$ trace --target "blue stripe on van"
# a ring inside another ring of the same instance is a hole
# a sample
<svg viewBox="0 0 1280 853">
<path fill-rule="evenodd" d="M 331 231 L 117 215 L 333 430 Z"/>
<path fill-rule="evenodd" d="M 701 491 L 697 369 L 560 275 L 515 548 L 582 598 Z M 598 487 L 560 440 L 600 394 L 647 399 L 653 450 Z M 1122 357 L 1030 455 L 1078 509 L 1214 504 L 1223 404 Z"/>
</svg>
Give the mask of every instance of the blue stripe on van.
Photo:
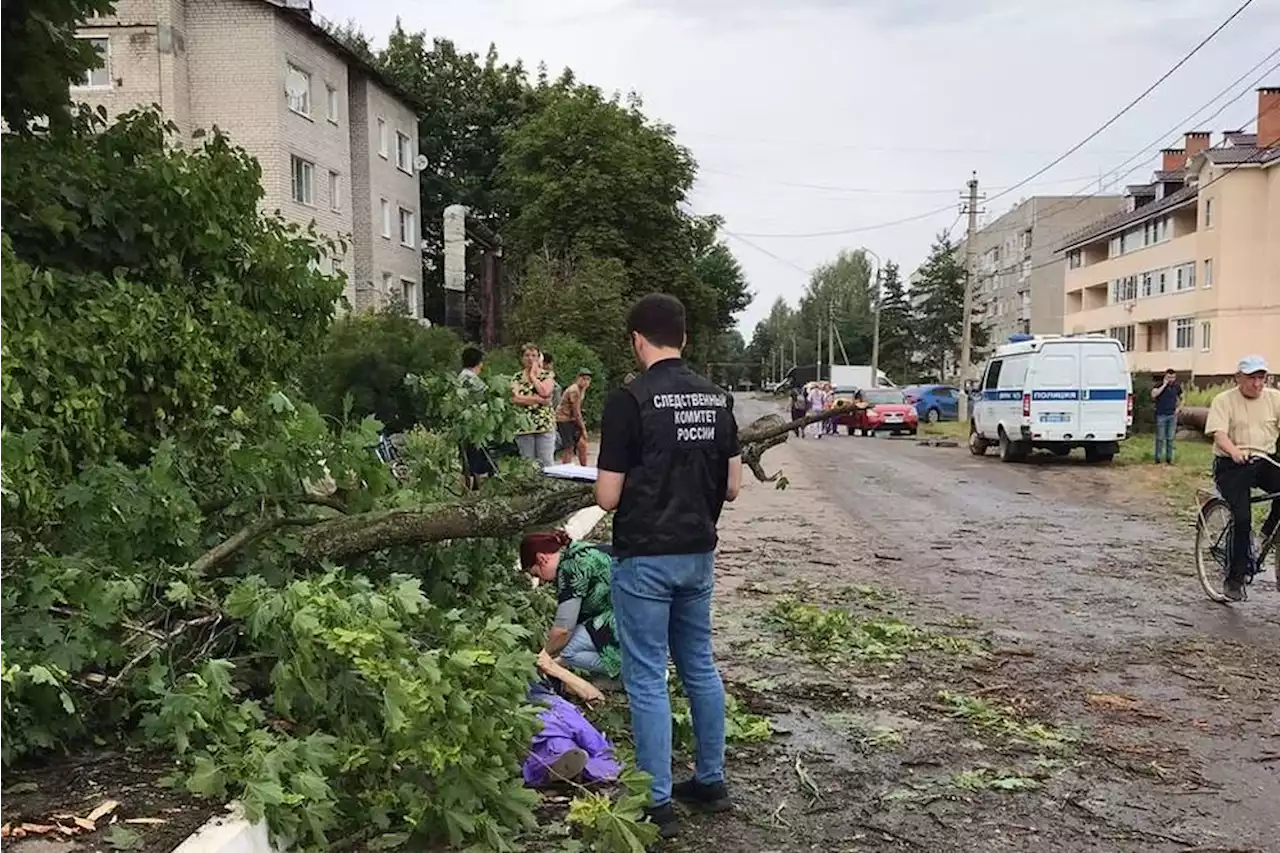
<svg viewBox="0 0 1280 853">
<path fill-rule="evenodd" d="M 982 395 L 984 400 L 998 400 L 1002 401 L 1021 400 L 1023 393 L 1020 389 L 1010 390 L 1004 390 L 992 389 L 990 390 L 983 390 Z"/>
<path fill-rule="evenodd" d="M 1118 389 L 1090 389 L 1087 393 L 1087 400 L 1104 401 L 1122 401 L 1126 400 L 1129 393 L 1127 389 L 1120 388 Z"/>
</svg>

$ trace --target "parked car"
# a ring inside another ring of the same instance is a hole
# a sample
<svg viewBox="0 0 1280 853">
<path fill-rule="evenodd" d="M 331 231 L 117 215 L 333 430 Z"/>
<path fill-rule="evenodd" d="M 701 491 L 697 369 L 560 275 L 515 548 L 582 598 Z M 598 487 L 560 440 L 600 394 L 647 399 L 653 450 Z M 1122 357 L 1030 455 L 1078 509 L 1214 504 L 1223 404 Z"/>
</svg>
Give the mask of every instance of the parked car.
<svg viewBox="0 0 1280 853">
<path fill-rule="evenodd" d="M 958 420 L 958 399 L 961 391 L 954 386 L 930 384 L 909 386 L 903 389 L 908 401 L 914 405 L 919 419 L 932 423 L 944 420 Z"/>
<path fill-rule="evenodd" d="M 915 408 L 907 399 L 903 391 L 895 388 L 868 388 L 848 395 L 837 393 L 837 399 L 853 399 L 859 392 L 867 405 L 866 409 L 857 409 L 837 417 L 837 425 L 844 425 L 851 436 L 856 431 L 865 436 L 873 435 L 880 431 L 888 431 L 894 434 L 907 433 L 913 435 L 917 434 L 919 417 Z"/>
</svg>

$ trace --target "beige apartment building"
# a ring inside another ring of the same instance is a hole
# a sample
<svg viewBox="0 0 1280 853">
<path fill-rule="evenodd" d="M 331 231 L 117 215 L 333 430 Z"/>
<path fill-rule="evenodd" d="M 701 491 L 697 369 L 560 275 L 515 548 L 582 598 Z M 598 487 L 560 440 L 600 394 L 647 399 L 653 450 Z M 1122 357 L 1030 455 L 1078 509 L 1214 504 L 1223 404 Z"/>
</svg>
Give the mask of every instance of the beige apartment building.
<svg viewBox="0 0 1280 853">
<path fill-rule="evenodd" d="M 1184 148 L 1163 151 L 1161 168 L 1150 183 L 1128 187 L 1129 209 L 1098 221 L 1065 239 L 1059 247 L 1066 256 L 1064 326 L 1067 333 L 1102 332 L 1121 339 L 1132 372 L 1156 372 L 1170 367 L 1202 384 L 1231 376 L 1241 355 L 1260 352 L 1280 371 L 1280 88 L 1259 89 L 1257 132 L 1229 131 L 1216 146 L 1207 132 L 1187 133 Z"/>
<path fill-rule="evenodd" d="M 113 116 L 139 106 L 158 105 L 184 139 L 215 126 L 257 159 L 262 169 L 263 208 L 337 238 L 346 244 L 324 263 L 347 276 L 346 301 L 356 309 L 375 309 L 401 298 L 417 318 L 423 312 L 420 209 L 417 172 L 417 112 L 410 99 L 315 21 L 308 0 L 119 0 L 113 16 L 91 18 L 76 34 L 97 46 L 104 63 L 71 89 L 74 100 L 105 108 Z"/>
</svg>

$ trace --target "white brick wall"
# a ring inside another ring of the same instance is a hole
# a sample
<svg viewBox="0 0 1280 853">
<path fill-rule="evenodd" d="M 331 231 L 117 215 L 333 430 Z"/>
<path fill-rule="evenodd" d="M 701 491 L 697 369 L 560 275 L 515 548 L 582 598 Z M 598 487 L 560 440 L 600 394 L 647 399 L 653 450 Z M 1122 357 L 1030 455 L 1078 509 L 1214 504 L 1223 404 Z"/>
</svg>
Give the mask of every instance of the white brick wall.
<svg viewBox="0 0 1280 853">
<path fill-rule="evenodd" d="M 408 135 L 414 160 L 417 152 L 417 116 L 367 75 L 353 71 L 351 88 L 353 169 L 356 173 L 354 199 L 359 235 L 355 242 L 355 271 L 359 308 L 378 308 L 386 305 L 392 296 L 402 294 L 404 280 L 410 281 L 417 304 L 410 307 L 421 316 L 422 280 L 420 237 L 422 227 L 417 174 L 405 172 L 396 166 L 396 132 Z M 402 208 L 412 211 L 416 225 L 413 246 L 404 246 L 400 239 L 399 212 Z M 389 238 L 383 236 L 382 199 L 388 200 L 392 218 Z M 381 156 L 378 125 L 379 119 L 386 123 L 387 155 Z M 387 292 L 383 282 L 389 274 L 392 293 Z"/>
<path fill-rule="evenodd" d="M 263 0 L 119 0 L 115 17 L 89 20 L 79 34 L 110 39 L 110 87 L 72 90 L 74 97 L 116 115 L 140 105 L 158 104 L 183 136 L 216 126 L 258 160 L 262 170 L 263 208 L 305 225 L 313 221 L 320 232 L 347 242 L 346 251 L 333 264 L 348 275 L 347 299 L 357 308 L 377 308 L 388 301 L 382 287 L 383 273 L 390 273 L 397 293 L 402 279 L 409 279 L 421 299 L 421 264 L 417 233 L 412 247 L 401 246 L 397 211 L 402 207 L 411 210 L 421 231 L 417 176 L 395 168 L 395 130 L 410 135 L 413 155 L 417 155 L 416 115 L 302 22 Z M 310 74 L 310 117 L 289 110 L 285 92 L 286 69 L 290 63 Z M 310 205 L 294 200 L 291 161 L 295 156 L 314 164 Z M 389 151 L 386 159 L 378 155 L 377 117 L 388 123 Z M 386 197 L 393 211 L 391 239 L 383 238 L 380 199 Z M 332 87 L 337 99 L 336 120 L 329 120 L 327 88 Z M 330 193 L 330 172 L 338 176 L 337 204 Z"/>
</svg>

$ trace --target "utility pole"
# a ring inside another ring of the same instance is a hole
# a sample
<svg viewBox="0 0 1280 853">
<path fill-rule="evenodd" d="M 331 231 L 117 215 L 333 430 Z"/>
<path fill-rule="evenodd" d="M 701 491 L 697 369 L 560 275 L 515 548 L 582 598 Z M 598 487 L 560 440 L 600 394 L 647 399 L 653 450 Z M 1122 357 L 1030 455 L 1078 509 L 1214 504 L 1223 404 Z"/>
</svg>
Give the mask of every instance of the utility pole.
<svg viewBox="0 0 1280 853">
<path fill-rule="evenodd" d="M 828 381 L 830 381 L 832 375 L 830 367 L 834 362 L 834 345 L 833 341 L 834 325 L 834 302 L 828 301 L 827 324 L 827 353 L 829 366 L 828 375 Z"/>
<path fill-rule="evenodd" d="M 816 372 L 815 381 L 821 381 L 822 350 L 823 342 L 823 337 L 824 331 L 821 317 L 818 322 L 817 333 L 817 344 L 816 367 Z"/>
<path fill-rule="evenodd" d="M 959 368 L 962 391 L 958 403 L 958 415 L 961 423 L 967 423 L 969 419 L 968 392 L 964 387 L 966 380 L 970 378 L 971 366 L 971 320 L 977 251 L 976 239 L 978 212 L 978 180 L 975 171 L 968 183 L 967 212 L 968 219 L 967 226 L 965 267 L 966 271 L 963 302 L 961 355 Z"/>
<path fill-rule="evenodd" d="M 871 374 L 874 385 L 878 387 L 878 369 L 880 342 L 881 308 L 882 298 L 880 284 L 881 269 L 877 266 L 874 283 L 875 308 L 873 318 L 873 338 L 871 360 Z"/>
</svg>

